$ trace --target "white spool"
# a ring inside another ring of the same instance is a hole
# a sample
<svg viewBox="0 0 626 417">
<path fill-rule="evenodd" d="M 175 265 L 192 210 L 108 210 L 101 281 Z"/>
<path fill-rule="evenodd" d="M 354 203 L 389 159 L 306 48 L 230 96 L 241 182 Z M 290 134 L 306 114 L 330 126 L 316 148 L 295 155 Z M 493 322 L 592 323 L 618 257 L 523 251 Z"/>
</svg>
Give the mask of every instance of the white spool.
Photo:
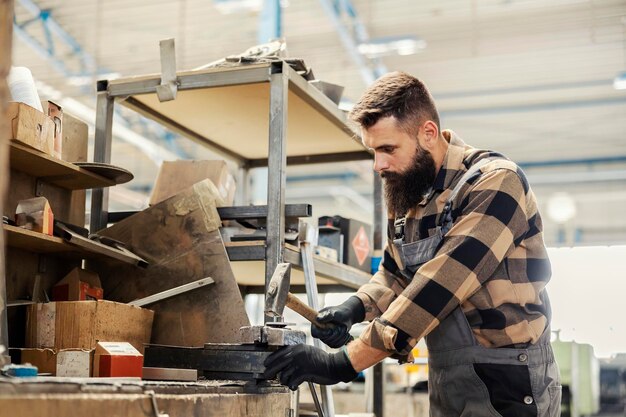
<svg viewBox="0 0 626 417">
<path fill-rule="evenodd" d="M 12 67 L 7 80 L 13 101 L 22 102 L 42 112 L 43 110 L 31 71 L 25 67 Z"/>
</svg>

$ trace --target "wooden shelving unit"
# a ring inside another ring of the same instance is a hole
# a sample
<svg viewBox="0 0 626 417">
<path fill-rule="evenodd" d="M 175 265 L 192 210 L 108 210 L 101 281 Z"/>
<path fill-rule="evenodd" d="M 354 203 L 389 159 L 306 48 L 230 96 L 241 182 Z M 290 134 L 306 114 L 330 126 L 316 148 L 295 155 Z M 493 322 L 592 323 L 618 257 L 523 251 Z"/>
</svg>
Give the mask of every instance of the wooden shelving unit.
<svg viewBox="0 0 626 417">
<path fill-rule="evenodd" d="M 72 190 L 86 189 L 107 187 L 115 185 L 115 182 L 111 180 L 90 172 L 75 165 L 14 142 L 10 142 L 10 165 L 12 169 L 18 170 L 55 185 Z"/>
<path fill-rule="evenodd" d="M 3 224 L 3 229 L 6 238 L 5 242 L 7 246 L 32 252 L 43 253 L 60 253 L 72 251 L 72 245 L 68 244 L 61 238 L 40 233 L 14 226 Z"/>
</svg>

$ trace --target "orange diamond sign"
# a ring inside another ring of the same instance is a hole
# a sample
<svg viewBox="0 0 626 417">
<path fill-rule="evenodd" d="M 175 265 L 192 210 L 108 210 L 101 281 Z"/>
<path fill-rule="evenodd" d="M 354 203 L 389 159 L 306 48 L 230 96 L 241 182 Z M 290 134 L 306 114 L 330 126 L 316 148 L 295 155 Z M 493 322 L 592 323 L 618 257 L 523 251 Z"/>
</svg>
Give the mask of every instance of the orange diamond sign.
<svg viewBox="0 0 626 417">
<path fill-rule="evenodd" d="M 363 226 L 361 226 L 355 237 L 351 243 L 352 247 L 355 251 L 358 263 L 361 265 L 364 263 L 370 252 L 370 243 L 367 235 Z"/>
</svg>

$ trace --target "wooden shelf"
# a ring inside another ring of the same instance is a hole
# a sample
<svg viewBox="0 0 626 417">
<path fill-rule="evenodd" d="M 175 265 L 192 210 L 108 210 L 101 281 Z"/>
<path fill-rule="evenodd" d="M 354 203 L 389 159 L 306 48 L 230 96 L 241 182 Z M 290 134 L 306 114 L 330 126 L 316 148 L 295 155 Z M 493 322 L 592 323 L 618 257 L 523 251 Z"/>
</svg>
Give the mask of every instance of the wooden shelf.
<svg viewBox="0 0 626 417">
<path fill-rule="evenodd" d="M 3 229 L 5 233 L 5 242 L 8 247 L 19 249 L 35 253 L 44 254 L 51 254 L 76 259 L 102 259 L 129 262 L 124 258 L 120 258 L 114 254 L 98 251 L 97 247 L 91 249 L 73 244 L 59 237 L 51 236 L 41 233 L 14 226 L 3 224 Z M 99 244 L 94 242 L 94 246 Z"/>
<path fill-rule="evenodd" d="M 243 159 L 253 166 L 263 166 L 268 156 L 268 142 L 270 94 L 270 80 L 272 72 L 272 64 L 264 63 L 227 68 L 212 68 L 177 73 L 178 92 L 175 101 L 160 102 L 156 91 L 161 79 L 160 74 L 109 80 L 107 90 L 112 97 L 125 97 L 120 103 L 151 119 L 155 120 L 176 132 L 198 141 L 212 148 L 226 152 L 230 157 Z M 285 108 L 287 133 L 286 148 L 288 161 L 314 161 L 369 159 L 373 157 L 361 142 L 358 133 L 347 124 L 345 113 L 325 95 L 290 68 L 286 68 L 289 79 L 287 104 Z"/>
<path fill-rule="evenodd" d="M 62 238 L 56 237 L 14 226 L 3 224 L 3 230 L 5 231 L 6 243 L 8 247 L 11 247 L 39 253 L 53 253 L 76 252 L 78 248 L 65 242 Z"/>
<path fill-rule="evenodd" d="M 21 171 L 41 179 L 49 183 L 54 184 L 72 190 L 109 187 L 115 185 L 114 181 L 92 173 L 75 165 L 14 142 L 10 142 L 10 168 Z"/>
</svg>

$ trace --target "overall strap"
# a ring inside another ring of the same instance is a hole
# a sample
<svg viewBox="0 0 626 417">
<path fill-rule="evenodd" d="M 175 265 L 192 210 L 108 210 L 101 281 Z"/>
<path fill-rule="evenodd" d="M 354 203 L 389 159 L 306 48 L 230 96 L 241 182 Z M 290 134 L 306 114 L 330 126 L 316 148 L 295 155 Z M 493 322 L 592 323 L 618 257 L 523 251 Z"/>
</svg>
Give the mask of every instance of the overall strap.
<svg viewBox="0 0 626 417">
<path fill-rule="evenodd" d="M 454 220 L 452 217 L 452 205 L 457 196 L 464 184 L 478 172 L 483 166 L 498 158 L 490 157 L 479 160 L 467 170 L 456 184 L 445 204 L 441 215 L 439 224 L 442 230 L 443 236 L 449 231 L 453 224 Z"/>
</svg>

